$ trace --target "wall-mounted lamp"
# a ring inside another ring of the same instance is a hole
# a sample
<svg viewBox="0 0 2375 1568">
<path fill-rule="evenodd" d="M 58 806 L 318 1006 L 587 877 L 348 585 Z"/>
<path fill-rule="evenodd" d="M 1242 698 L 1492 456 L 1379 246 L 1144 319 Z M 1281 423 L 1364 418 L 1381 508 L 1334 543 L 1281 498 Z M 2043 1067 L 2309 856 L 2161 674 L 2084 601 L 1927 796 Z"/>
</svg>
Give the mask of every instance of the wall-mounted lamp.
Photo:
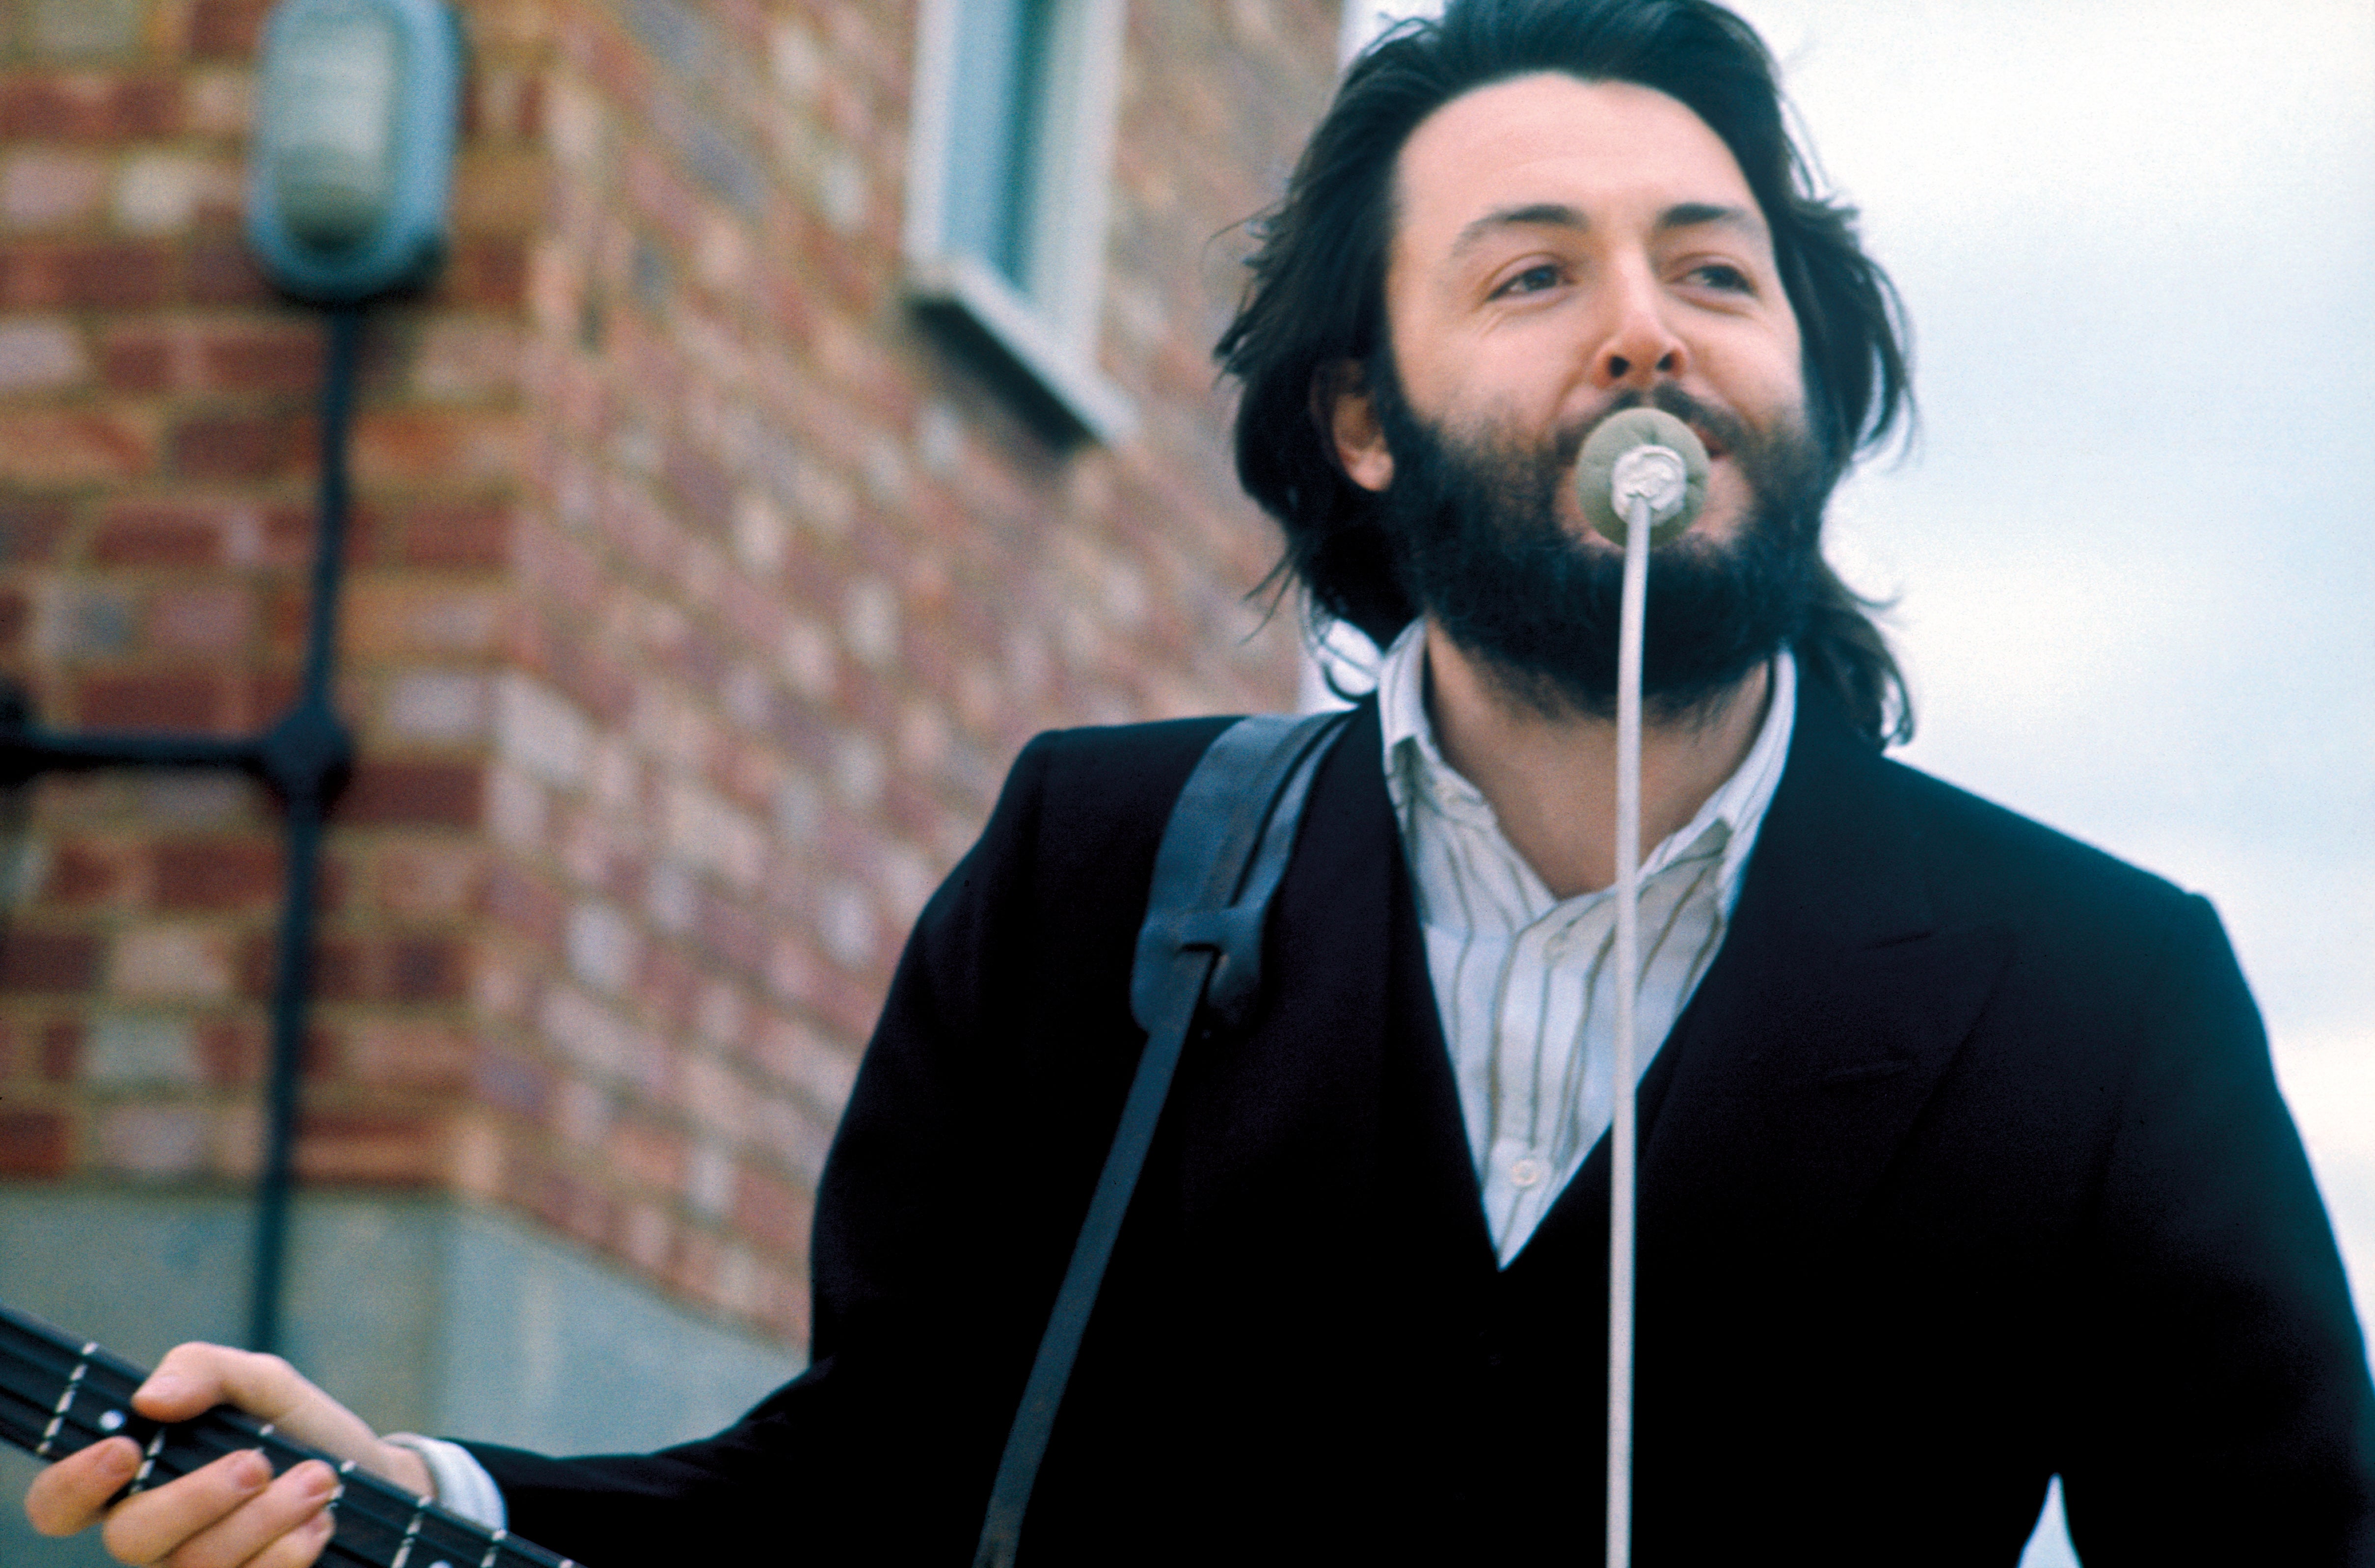
<svg viewBox="0 0 2375 1568">
<path fill-rule="evenodd" d="M 278 287 L 300 298 L 325 304 L 349 303 L 424 280 L 443 256 L 464 52 L 458 24 L 443 0 L 282 0 L 266 27 L 247 206 L 249 241 Z"/>
</svg>

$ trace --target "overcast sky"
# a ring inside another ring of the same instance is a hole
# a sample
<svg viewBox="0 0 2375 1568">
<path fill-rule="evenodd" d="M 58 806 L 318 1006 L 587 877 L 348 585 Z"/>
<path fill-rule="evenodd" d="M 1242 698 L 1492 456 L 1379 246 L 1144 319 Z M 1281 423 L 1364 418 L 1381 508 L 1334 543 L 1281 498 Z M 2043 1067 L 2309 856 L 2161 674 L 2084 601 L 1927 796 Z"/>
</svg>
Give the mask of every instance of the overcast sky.
<svg viewBox="0 0 2375 1568">
<path fill-rule="evenodd" d="M 2345 1233 L 2363 1304 L 2375 1286 L 2375 8 L 2361 0 L 2050 4 L 1752 0 L 1742 6 L 1772 42 L 1830 181 L 1863 209 L 1869 243 L 1899 281 L 1915 324 L 1922 436 L 1908 461 L 1856 478 L 1835 511 L 1834 558 L 1861 588 L 1893 595 L 1922 723 L 1908 760 L 2209 894 L 2226 918 L 2269 1020 L 2280 1067 Z"/>
<path fill-rule="evenodd" d="M 2365 1320 L 2375 1316 L 2375 5 L 2345 0 L 1739 0 L 1773 47 L 1830 185 L 1863 210 L 1865 239 L 1901 288 L 1914 324 L 1922 435 L 1909 457 L 1854 477 L 1833 509 L 1832 558 L 1857 587 L 1897 598 L 1891 624 L 1913 680 L 1920 729 L 1907 760 L 2209 895 L 2223 914 L 2270 1024 L 2278 1067 L 2341 1230 Z"/>
</svg>

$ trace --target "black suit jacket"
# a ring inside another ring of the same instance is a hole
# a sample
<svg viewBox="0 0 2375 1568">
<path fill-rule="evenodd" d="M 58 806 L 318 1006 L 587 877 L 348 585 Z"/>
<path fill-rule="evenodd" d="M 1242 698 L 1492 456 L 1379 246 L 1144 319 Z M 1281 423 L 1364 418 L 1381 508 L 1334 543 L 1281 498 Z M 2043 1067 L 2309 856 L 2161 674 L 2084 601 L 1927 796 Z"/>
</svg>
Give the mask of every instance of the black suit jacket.
<svg viewBox="0 0 2375 1568">
<path fill-rule="evenodd" d="M 2325 1216 L 2273 1079 L 2259 1020 L 2216 919 L 2203 901 L 1880 757 L 1810 690 L 1724 946 L 1649 1071 L 1643 1095 L 1635 1556 L 1645 1566 L 1817 1555 L 1828 1562 L 2015 1563 L 2054 1472 L 2087 1563 L 2375 1562 L 2375 1394 Z M 1023 1536 L 1024 1563 L 1596 1561 L 1602 1531 L 1607 1151 L 1603 1141 L 1510 1267 L 1495 1267 L 1438 1023 L 1370 707 L 1325 764 L 1269 934 L 1268 992 L 1246 1028 L 1192 1041 L 1077 1370 Z M 1220 720 L 1042 736 L 1022 753 L 983 839 L 927 908 L 904 958 L 823 1178 L 814 1245 L 815 1364 L 722 1435 L 659 1455 L 560 1461 L 482 1447 L 522 1533 L 600 1568 L 766 1551 L 786 1562 L 965 1562 L 1003 1434 L 1142 1041 L 1127 1007 L 1130 956 L 1163 819 Z"/>
</svg>

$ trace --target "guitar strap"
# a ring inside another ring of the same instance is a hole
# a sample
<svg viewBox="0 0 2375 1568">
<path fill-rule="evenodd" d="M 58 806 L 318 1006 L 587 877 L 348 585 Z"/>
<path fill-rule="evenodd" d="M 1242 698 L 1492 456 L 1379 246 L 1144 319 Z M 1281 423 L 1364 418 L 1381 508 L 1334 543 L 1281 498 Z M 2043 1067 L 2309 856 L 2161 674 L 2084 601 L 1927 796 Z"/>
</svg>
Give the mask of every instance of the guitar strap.
<svg viewBox="0 0 2375 1568">
<path fill-rule="evenodd" d="M 1199 1004 L 1231 1028 L 1245 1022 L 1258 996 L 1264 918 L 1287 865 L 1313 776 L 1349 713 L 1335 712 L 1300 719 L 1273 714 L 1244 718 L 1222 732 L 1193 771 L 1165 822 L 1130 978 L 1131 1014 L 1148 1033 L 1130 1091 L 1006 1442 L 974 1559 L 975 1568 L 1013 1568 L 1024 1513 L 1096 1298 Z"/>
</svg>

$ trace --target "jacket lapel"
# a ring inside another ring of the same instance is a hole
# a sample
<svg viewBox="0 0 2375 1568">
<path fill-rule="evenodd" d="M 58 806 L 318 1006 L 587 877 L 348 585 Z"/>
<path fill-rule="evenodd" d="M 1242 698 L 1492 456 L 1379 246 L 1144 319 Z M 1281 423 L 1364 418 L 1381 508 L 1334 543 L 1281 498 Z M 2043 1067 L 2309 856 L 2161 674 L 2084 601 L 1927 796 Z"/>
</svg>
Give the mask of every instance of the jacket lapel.
<svg viewBox="0 0 2375 1568">
<path fill-rule="evenodd" d="M 1827 695 L 1804 687 L 1788 767 L 1762 829 L 1724 948 L 1663 1049 L 1672 1069 L 1643 1142 L 1643 1236 L 1752 1238 L 1755 1252 L 1809 1259 L 1856 1216 L 1976 1020 L 2010 955 L 2011 934 L 2000 927 L 1940 928 L 1932 917 L 1918 841 L 1891 788 L 1890 766 L 1854 735 Z"/>
</svg>

